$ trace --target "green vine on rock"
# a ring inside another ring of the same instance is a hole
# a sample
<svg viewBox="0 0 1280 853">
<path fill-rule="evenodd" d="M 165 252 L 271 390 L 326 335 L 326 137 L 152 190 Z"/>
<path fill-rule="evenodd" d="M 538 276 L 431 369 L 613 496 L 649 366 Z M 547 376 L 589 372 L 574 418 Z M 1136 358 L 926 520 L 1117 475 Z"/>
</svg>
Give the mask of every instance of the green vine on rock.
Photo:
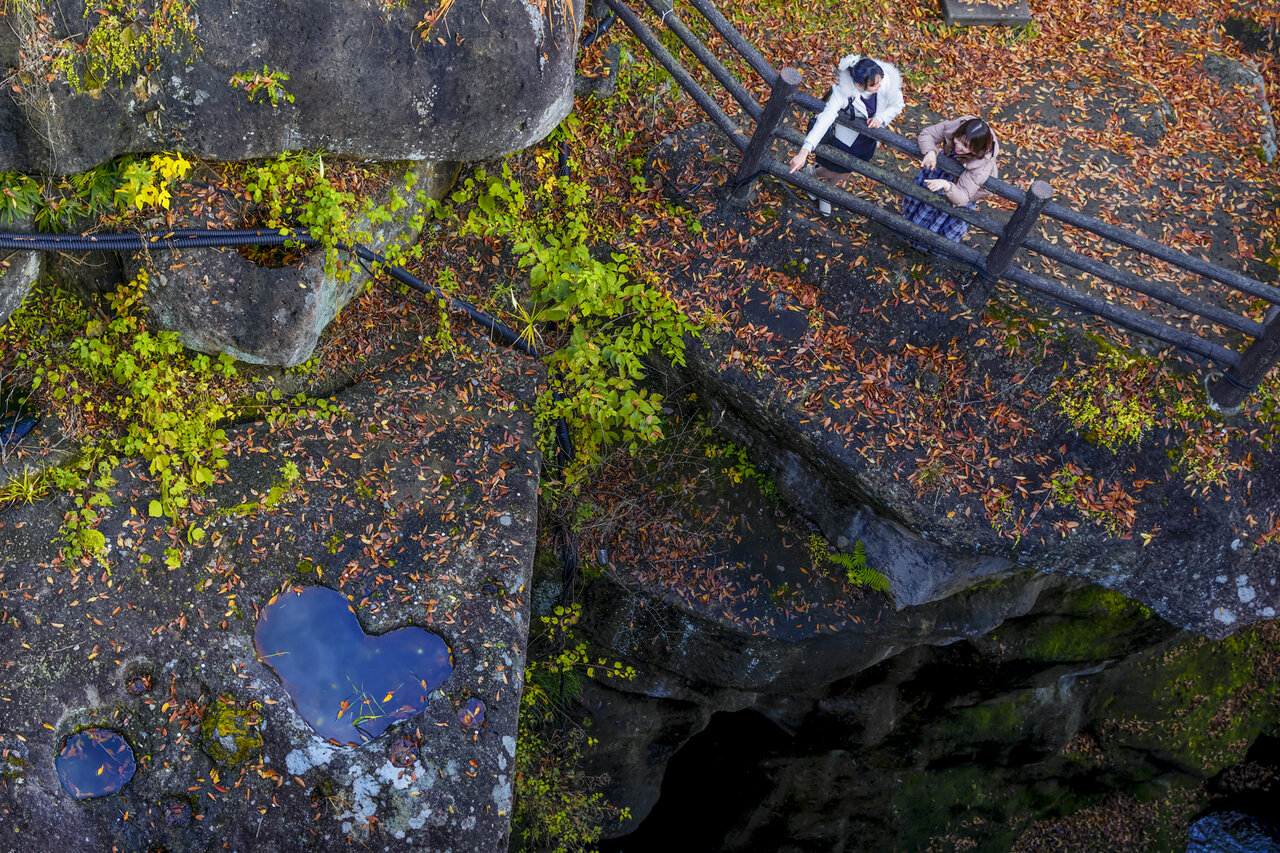
<svg viewBox="0 0 1280 853">
<path fill-rule="evenodd" d="M 545 453 L 553 451 L 555 426 L 562 418 L 568 425 L 579 458 L 563 472 L 562 486 L 574 490 L 610 446 L 622 445 L 632 451 L 662 439 L 662 396 L 643 387 L 646 356 L 659 354 L 677 365 L 684 365 L 685 336 L 696 334 L 699 328 L 659 286 L 652 274 L 635 272 L 626 252 L 613 251 L 603 260 L 589 250 L 599 236 L 586 202 L 590 187 L 560 175 L 539 180 L 529 194 L 505 163 L 500 177 L 492 177 L 480 169 L 453 194 L 454 208 L 432 203 L 434 215 L 456 226 L 460 232 L 486 239 L 497 237 L 510 246 L 519 268 L 527 270 L 532 306 L 515 310 L 516 323 L 526 341 L 539 341 L 543 328 L 554 328 L 553 350 L 544 356 L 551 378 L 536 407 L 536 425 Z M 539 174 L 553 174 L 549 155 L 538 155 Z M 456 211 L 469 200 L 475 202 L 464 216 Z"/>
</svg>

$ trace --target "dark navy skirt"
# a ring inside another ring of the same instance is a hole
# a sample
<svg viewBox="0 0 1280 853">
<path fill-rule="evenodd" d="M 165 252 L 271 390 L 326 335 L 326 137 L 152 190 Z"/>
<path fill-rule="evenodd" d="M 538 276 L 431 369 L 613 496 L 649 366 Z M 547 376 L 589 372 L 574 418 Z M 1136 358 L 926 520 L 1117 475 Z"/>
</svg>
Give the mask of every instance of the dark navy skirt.
<svg viewBox="0 0 1280 853">
<path fill-rule="evenodd" d="M 877 148 L 877 140 L 865 134 L 859 134 L 852 144 L 844 143 L 834 135 L 834 126 L 823 138 L 822 143 L 844 151 L 854 157 L 869 162 L 872 158 Z M 842 173 L 849 171 L 848 167 L 839 165 L 816 154 L 815 158 L 818 165 L 835 172 Z"/>
</svg>

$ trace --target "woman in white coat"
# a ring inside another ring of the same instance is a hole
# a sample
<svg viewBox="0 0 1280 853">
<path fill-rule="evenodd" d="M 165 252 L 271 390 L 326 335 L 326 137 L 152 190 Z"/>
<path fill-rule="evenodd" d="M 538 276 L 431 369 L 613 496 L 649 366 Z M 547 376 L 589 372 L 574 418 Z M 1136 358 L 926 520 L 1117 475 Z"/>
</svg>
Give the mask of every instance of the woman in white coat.
<svg viewBox="0 0 1280 853">
<path fill-rule="evenodd" d="M 842 124 L 836 124 L 838 117 L 849 123 L 855 118 L 862 118 L 870 128 L 886 127 L 904 108 L 901 74 L 892 64 L 851 53 L 840 61 L 836 81 L 833 85 L 826 106 L 813 123 L 800 150 L 790 162 L 792 173 L 804 167 L 810 154 L 820 142 L 831 145 L 865 161 L 870 161 L 876 150 L 877 141 Z M 816 176 L 829 183 L 840 185 L 851 175 L 836 164 L 820 156 L 817 160 Z M 823 200 L 820 204 L 823 213 L 829 213 L 829 205 Z"/>
</svg>

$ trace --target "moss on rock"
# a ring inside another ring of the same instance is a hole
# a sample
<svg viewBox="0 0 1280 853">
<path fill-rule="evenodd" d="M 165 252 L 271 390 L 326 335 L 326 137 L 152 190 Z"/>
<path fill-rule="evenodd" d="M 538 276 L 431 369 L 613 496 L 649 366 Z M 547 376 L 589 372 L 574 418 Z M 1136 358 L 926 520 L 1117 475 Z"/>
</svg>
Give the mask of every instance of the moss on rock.
<svg viewBox="0 0 1280 853">
<path fill-rule="evenodd" d="M 215 762 L 227 768 L 243 764 L 264 745 L 260 729 L 263 723 L 262 709 L 259 703 L 253 702 L 246 706 L 239 706 L 231 697 L 222 696 L 208 708 L 202 719 L 201 732 L 201 746 Z"/>
</svg>

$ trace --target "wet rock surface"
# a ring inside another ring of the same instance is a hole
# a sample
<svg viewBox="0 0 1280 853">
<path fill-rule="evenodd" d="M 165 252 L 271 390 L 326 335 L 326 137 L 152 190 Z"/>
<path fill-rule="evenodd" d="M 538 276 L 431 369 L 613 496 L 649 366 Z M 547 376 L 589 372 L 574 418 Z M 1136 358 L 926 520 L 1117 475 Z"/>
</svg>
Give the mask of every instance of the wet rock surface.
<svg viewBox="0 0 1280 853">
<path fill-rule="evenodd" d="M 55 543 L 65 507 L 56 502 L 13 507 L 0 515 L 0 666 L 5 675 L 0 710 L 0 807 L 5 811 L 5 850 L 18 838 L 23 849 L 316 850 L 503 849 L 508 834 L 516 724 L 528 613 L 524 592 L 532 560 L 539 460 L 526 407 L 535 377 L 529 365 L 476 340 L 463 359 L 428 364 L 409 355 L 338 397 L 344 410 L 332 417 L 243 425 L 231 431 L 230 466 L 177 527 L 146 514 L 151 492 L 137 461 L 122 463 L 101 530 L 107 535 L 107 564 L 64 559 Z M 457 667 L 423 709 L 361 747 L 342 747 L 321 739 L 298 713 L 275 673 L 254 652 L 252 636 L 260 609 L 282 588 L 324 585 L 347 596 L 364 630 L 377 635 L 410 625 L 429 629 L 449 642 Z M 90 726 L 118 731 L 138 758 L 135 776 L 118 794 L 76 802 L 59 784 L 53 760 L 63 737 Z M 484 720 L 468 727 L 457 716 L 474 698 L 485 701 Z M 484 595 L 481 587 L 498 579 L 503 595 Z M 415 749 L 388 745 L 409 738 Z"/>
<path fill-rule="evenodd" d="M 582 3 L 537 5 L 520 0 L 447 8 L 431 31 L 422 28 L 424 7 L 368 2 L 317 5 L 303 0 L 245 3 L 234 0 L 206 0 L 191 12 L 195 43 L 181 37 L 149 67 L 93 93 L 75 94 L 59 74 L 49 72 L 50 45 L 73 34 L 79 42 L 87 26 L 82 2 L 52 0 L 40 4 L 48 20 L 33 21 L 25 3 L 13 12 L 0 40 L 0 54 L 6 67 L 21 68 L 21 91 L 7 90 L 0 108 L 0 170 L 63 174 L 81 172 L 120 154 L 172 149 L 176 144 L 204 159 L 230 161 L 272 156 L 283 151 L 315 149 L 373 160 L 479 160 L 516 150 L 544 138 L 572 106 L 574 38 L 582 15 Z M 263 96 L 253 101 L 230 78 L 265 67 L 290 77 L 282 86 L 293 98 L 273 106 Z"/>
<path fill-rule="evenodd" d="M 13 252 L 0 259 L 0 324 L 4 323 L 12 312 L 22 303 L 34 283 L 44 269 L 42 253 L 32 252 Z M 27 232 L 32 231 L 32 222 L 13 223 L 7 230 Z"/>
<path fill-rule="evenodd" d="M 1070 850 L 1180 849 L 1196 811 L 1226 796 L 1269 796 L 1277 757 L 1264 746 L 1277 731 L 1280 638 L 1272 621 L 1222 641 L 1187 636 L 1138 603 L 1105 589 L 1036 573 L 1011 576 L 929 604 L 896 608 L 881 594 L 846 587 L 837 566 L 818 564 L 804 546 L 805 524 L 762 499 L 754 485 L 725 481 L 713 489 L 703 473 L 699 499 L 687 500 L 687 484 L 664 491 L 686 528 L 711 519 L 701 553 L 672 564 L 643 527 L 629 532 L 654 559 L 648 565 L 621 546 L 611 551 L 607 575 L 587 587 L 582 624 L 602 655 L 619 656 L 639 672 L 634 681 L 585 682 L 581 701 L 599 745 L 588 754 L 592 771 L 610 773 L 609 799 L 631 808 L 634 820 L 603 851 L 661 851 L 676 832 L 692 848 L 751 851 L 949 849 L 1048 851 L 1068 837 Z M 1106 820 L 1112 828 L 1128 820 L 1134 845 L 1097 833 Z M 677 539 L 671 518 L 661 518 L 651 528 Z"/>
</svg>

